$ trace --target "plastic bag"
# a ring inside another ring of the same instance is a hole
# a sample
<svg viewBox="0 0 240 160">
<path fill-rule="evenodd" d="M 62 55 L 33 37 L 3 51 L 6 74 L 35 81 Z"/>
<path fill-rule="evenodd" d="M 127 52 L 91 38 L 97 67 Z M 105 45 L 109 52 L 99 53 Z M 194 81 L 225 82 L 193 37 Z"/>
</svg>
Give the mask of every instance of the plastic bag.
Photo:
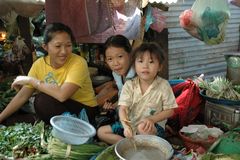
<svg viewBox="0 0 240 160">
<path fill-rule="evenodd" d="M 196 0 L 193 5 L 191 9 L 185 10 L 179 17 L 180 21 L 180 25 L 190 34 L 196 38 L 210 45 L 218 44 L 224 41 L 225 33 L 225 29 L 228 22 L 229 16 L 230 18 L 230 13 L 227 1 L 225 0 Z"/>
<path fill-rule="evenodd" d="M 161 10 L 155 7 L 148 6 L 147 11 L 145 27 L 145 31 L 148 31 L 149 27 L 154 30 L 160 33 L 165 27 L 166 29 L 166 17 L 161 14 Z"/>
<path fill-rule="evenodd" d="M 178 108 L 174 109 L 174 115 L 168 119 L 171 120 L 169 121 L 174 120 L 179 122 L 179 126 L 176 126 L 181 128 L 183 128 L 182 127 L 192 123 L 200 112 L 200 105 L 202 102 L 202 98 L 199 93 L 200 90 L 198 86 L 190 79 L 187 80 L 187 81 L 180 83 L 172 87 L 174 93 L 181 92 L 179 96 L 176 99 L 177 105 L 178 103 Z"/>
<path fill-rule="evenodd" d="M 240 7 L 240 0 L 228 0 L 230 4 L 232 4 L 236 6 Z"/>
<path fill-rule="evenodd" d="M 165 16 L 161 14 L 161 10 L 155 7 L 153 8 L 152 9 L 152 13 L 154 20 L 153 18 L 153 22 L 150 26 L 150 28 L 160 33 L 165 27 L 166 29 L 166 18 Z"/>
<path fill-rule="evenodd" d="M 71 117 L 78 118 L 82 120 L 84 120 L 84 121 L 89 123 L 88 115 L 87 114 L 86 109 L 83 108 L 78 115 L 70 113 L 71 112 L 66 112 L 62 113 L 62 115 Z"/>
</svg>

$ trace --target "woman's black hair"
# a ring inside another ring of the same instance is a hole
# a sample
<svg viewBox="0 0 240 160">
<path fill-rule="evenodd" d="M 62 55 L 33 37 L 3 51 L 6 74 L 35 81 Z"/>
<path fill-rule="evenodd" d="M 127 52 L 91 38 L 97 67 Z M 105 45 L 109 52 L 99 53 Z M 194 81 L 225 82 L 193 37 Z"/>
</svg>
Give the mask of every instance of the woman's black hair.
<svg viewBox="0 0 240 160">
<path fill-rule="evenodd" d="M 132 50 L 132 47 L 129 41 L 125 36 L 121 35 L 114 35 L 110 37 L 109 37 L 104 44 L 104 49 L 103 47 L 104 51 L 104 55 L 105 57 L 105 53 L 107 49 L 107 48 L 112 47 L 123 48 L 126 52 L 130 54 Z"/>
<path fill-rule="evenodd" d="M 154 55 L 157 59 L 159 62 L 159 64 L 162 64 L 165 58 L 164 57 L 164 52 L 162 48 L 157 43 L 153 42 L 145 42 L 143 43 L 132 52 L 131 64 L 134 65 L 135 63 L 136 58 L 143 55 L 145 52 L 149 52 L 151 56 Z"/>
<path fill-rule="evenodd" d="M 44 31 L 43 38 L 44 36 L 43 42 L 46 44 L 52 40 L 54 35 L 54 33 L 59 32 L 64 32 L 68 33 L 71 38 L 72 43 L 75 43 L 75 39 L 71 29 L 66 25 L 62 23 L 57 22 L 53 22 L 55 23 L 48 24 L 45 29 Z"/>
</svg>

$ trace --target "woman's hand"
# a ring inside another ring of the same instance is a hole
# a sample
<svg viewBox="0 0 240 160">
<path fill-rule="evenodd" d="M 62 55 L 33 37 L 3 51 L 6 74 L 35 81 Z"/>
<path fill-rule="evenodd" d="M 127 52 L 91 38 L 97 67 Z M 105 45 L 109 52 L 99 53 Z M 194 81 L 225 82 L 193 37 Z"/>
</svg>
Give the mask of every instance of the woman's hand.
<svg viewBox="0 0 240 160">
<path fill-rule="evenodd" d="M 34 79 L 32 77 L 24 76 L 17 76 L 17 77 L 12 84 L 11 87 L 12 88 L 18 91 L 19 90 L 20 90 L 23 85 L 30 84 L 32 79 Z"/>
</svg>

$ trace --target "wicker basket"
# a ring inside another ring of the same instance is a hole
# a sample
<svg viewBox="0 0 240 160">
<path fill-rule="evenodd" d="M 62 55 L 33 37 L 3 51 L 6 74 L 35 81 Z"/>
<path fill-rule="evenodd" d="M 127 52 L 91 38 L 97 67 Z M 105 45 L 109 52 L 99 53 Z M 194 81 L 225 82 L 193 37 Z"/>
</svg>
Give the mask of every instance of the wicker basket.
<svg viewBox="0 0 240 160">
<path fill-rule="evenodd" d="M 195 150 L 201 147 L 205 149 L 205 150 L 209 150 L 208 149 L 216 140 L 217 139 L 213 137 L 209 139 L 204 141 L 205 140 L 194 140 L 191 138 L 185 135 L 181 132 L 179 130 L 179 134 L 184 143 L 184 144 L 187 149 L 187 150 L 194 149 L 192 150 L 197 151 Z"/>
</svg>

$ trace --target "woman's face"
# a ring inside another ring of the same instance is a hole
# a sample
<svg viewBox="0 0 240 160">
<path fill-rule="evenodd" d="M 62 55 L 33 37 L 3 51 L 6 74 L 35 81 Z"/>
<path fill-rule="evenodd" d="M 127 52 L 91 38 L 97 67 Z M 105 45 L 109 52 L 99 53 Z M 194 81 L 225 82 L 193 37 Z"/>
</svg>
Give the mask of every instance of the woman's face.
<svg viewBox="0 0 240 160">
<path fill-rule="evenodd" d="M 122 48 L 112 47 L 110 47 L 106 49 L 105 54 L 106 58 L 106 62 L 112 71 L 116 72 L 117 74 L 122 76 L 126 76 L 128 70 L 130 66 L 130 60 L 129 53 L 128 53 Z"/>
<path fill-rule="evenodd" d="M 53 36 L 52 40 L 48 43 L 44 45 L 43 44 L 43 48 L 47 51 L 49 56 L 50 56 L 50 62 L 51 66 L 55 68 L 59 68 L 63 66 L 66 62 L 69 56 L 72 52 L 72 43 L 71 38 L 69 34 L 65 32 L 57 32 L 53 34 Z"/>
</svg>

